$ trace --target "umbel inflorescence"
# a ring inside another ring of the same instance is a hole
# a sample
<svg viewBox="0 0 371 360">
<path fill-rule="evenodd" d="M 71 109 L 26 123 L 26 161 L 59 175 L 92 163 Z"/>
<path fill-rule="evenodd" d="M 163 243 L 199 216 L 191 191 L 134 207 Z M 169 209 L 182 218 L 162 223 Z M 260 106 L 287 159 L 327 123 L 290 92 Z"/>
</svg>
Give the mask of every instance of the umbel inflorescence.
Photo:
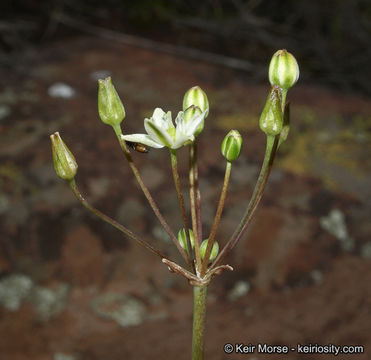
<svg viewBox="0 0 371 360">
<path fill-rule="evenodd" d="M 226 269 L 232 270 L 231 266 L 223 264 L 225 257 L 235 246 L 245 232 L 259 203 L 269 176 L 277 150 L 287 138 L 290 126 L 290 118 L 289 105 L 286 100 L 288 90 L 296 83 L 299 77 L 299 68 L 294 56 L 285 50 L 279 50 L 273 55 L 269 67 L 269 79 L 271 87 L 259 120 L 259 126 L 266 135 L 266 150 L 260 173 L 253 193 L 240 222 L 233 233 L 227 241 L 216 241 L 217 231 L 225 201 L 233 162 L 238 159 L 243 142 L 241 134 L 236 130 L 231 130 L 225 137 L 221 144 L 221 154 L 226 159 L 225 175 L 215 216 L 210 232 L 206 238 L 202 233 L 201 196 L 199 189 L 197 158 L 197 138 L 204 128 L 209 112 L 209 102 L 206 94 L 200 87 L 196 86 L 188 90 L 184 96 L 182 109 L 173 120 L 171 112 L 156 108 L 150 118 L 143 119 L 146 133 L 126 134 L 122 129 L 122 123 L 126 115 L 124 107 L 113 85 L 110 77 L 99 81 L 98 100 L 98 112 L 102 122 L 109 125 L 113 128 L 122 151 L 138 183 L 154 213 L 178 250 L 184 261 L 183 266 L 152 245 L 150 241 L 144 239 L 95 208 L 82 196 L 75 182 L 78 166 L 73 155 L 57 132 L 50 136 L 51 140 L 54 166 L 57 175 L 68 182 L 77 199 L 91 212 L 116 228 L 130 238 L 161 258 L 171 271 L 184 276 L 194 288 L 194 312 L 192 354 L 192 359 L 203 359 L 203 333 L 205 321 L 206 292 L 207 286 L 212 278 Z M 131 151 L 147 152 L 147 147 L 158 149 L 166 147 L 169 151 L 173 178 L 178 199 L 183 226 L 175 233 L 170 228 L 145 184 L 134 162 Z M 178 169 L 177 153 L 181 147 L 189 147 L 189 181 L 190 217 L 186 209 Z"/>
</svg>

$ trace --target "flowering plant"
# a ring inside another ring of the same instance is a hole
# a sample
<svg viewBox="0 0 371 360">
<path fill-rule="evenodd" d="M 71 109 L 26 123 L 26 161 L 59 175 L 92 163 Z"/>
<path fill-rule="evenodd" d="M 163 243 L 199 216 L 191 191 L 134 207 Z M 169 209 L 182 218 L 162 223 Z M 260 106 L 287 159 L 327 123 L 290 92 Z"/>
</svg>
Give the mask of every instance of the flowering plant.
<svg viewBox="0 0 371 360">
<path fill-rule="evenodd" d="M 99 80 L 98 103 L 98 113 L 104 123 L 112 126 L 122 150 L 142 190 L 155 214 L 177 248 L 185 263 L 183 266 L 170 259 L 159 250 L 133 232 L 93 207 L 81 194 L 75 181 L 77 170 L 77 163 L 71 152 L 61 138 L 58 132 L 51 135 L 52 148 L 54 167 L 58 176 L 67 181 L 79 201 L 90 211 L 122 232 L 128 237 L 158 256 L 171 271 L 185 277 L 193 288 L 194 300 L 192 360 L 203 360 L 204 336 L 207 288 L 211 280 L 225 270 L 234 270 L 231 266 L 223 263 L 226 256 L 233 249 L 245 232 L 252 218 L 264 191 L 277 150 L 287 138 L 290 126 L 289 106 L 286 102 L 287 91 L 295 84 L 299 76 L 299 69 L 294 56 L 283 49 L 273 55 L 269 68 L 269 79 L 272 86 L 259 120 L 260 129 L 266 134 L 266 150 L 260 173 L 254 191 L 240 222 L 231 237 L 221 246 L 215 240 L 227 193 L 232 164 L 239 157 L 243 143 L 241 134 L 236 130 L 231 130 L 225 137 L 221 145 L 221 152 L 226 161 L 225 176 L 214 220 L 208 238 L 202 239 L 201 197 L 198 184 L 197 147 L 197 136 L 202 132 L 206 118 L 209 113 L 209 101 L 204 91 L 198 86 L 188 89 L 183 100 L 183 110 L 178 113 L 174 125 L 170 112 L 164 112 L 161 108 L 156 108 L 151 118 L 144 119 L 144 126 L 147 134 L 123 134 L 121 124 L 125 117 L 125 109 L 110 79 Z M 178 198 L 183 225 L 176 236 L 170 228 L 145 184 L 134 162 L 130 148 L 146 153 L 146 146 L 157 148 L 169 147 L 174 183 Z M 189 170 L 190 224 L 186 210 L 178 171 L 177 150 L 184 146 L 189 146 L 190 166 Z"/>
</svg>

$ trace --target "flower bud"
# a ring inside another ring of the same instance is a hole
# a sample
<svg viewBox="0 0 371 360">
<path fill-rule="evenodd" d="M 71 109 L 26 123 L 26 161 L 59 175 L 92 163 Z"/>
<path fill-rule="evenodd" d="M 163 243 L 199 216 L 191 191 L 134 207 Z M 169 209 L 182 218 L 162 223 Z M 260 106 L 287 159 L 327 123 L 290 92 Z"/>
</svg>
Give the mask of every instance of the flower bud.
<svg viewBox="0 0 371 360">
<path fill-rule="evenodd" d="M 183 111 L 186 111 L 189 107 L 193 105 L 199 107 L 202 113 L 206 111 L 205 119 L 208 115 L 209 111 L 209 104 L 208 99 L 206 93 L 198 86 L 196 86 L 189 89 L 184 96 L 183 101 Z"/>
<path fill-rule="evenodd" d="M 186 232 L 184 228 L 182 228 L 178 233 L 177 239 L 183 249 L 190 255 L 190 250 L 189 252 L 188 246 L 186 234 Z M 189 233 L 190 241 L 192 249 L 194 248 L 194 235 L 192 230 L 190 229 L 189 228 Z"/>
<path fill-rule="evenodd" d="M 217 256 L 219 252 L 219 244 L 215 241 L 214 241 L 211 252 L 209 258 L 209 262 L 213 261 Z M 208 242 L 208 239 L 206 239 L 201 243 L 200 247 L 200 251 L 201 259 L 203 260 L 205 256 Z"/>
<path fill-rule="evenodd" d="M 278 50 L 273 56 L 270 63 L 269 68 L 269 80 L 272 85 L 276 85 L 281 87 L 282 89 L 287 90 L 293 86 L 297 81 L 299 77 L 299 68 L 296 60 L 294 56 L 290 53 L 284 49 L 282 50 Z"/>
<path fill-rule="evenodd" d="M 281 106 L 282 90 L 277 86 L 272 86 L 265 105 L 259 120 L 259 124 L 262 131 L 268 136 L 273 136 L 277 135 L 281 132 L 283 124 L 283 119 Z"/>
<path fill-rule="evenodd" d="M 243 139 L 242 141 L 242 137 L 240 134 L 237 130 L 231 130 L 225 137 L 222 143 L 221 148 L 222 155 L 226 158 L 227 161 L 232 162 L 238 158 L 241 150 Z"/>
<path fill-rule="evenodd" d="M 106 79 L 98 81 L 99 88 L 98 91 L 98 109 L 99 115 L 103 123 L 107 124 L 111 126 L 116 127 L 120 125 L 125 116 L 125 110 L 123 105 L 111 81 L 111 77 L 107 77 Z"/>
<path fill-rule="evenodd" d="M 53 160 L 54 168 L 58 176 L 63 179 L 69 181 L 73 180 L 77 172 L 78 166 L 76 161 L 73 155 L 68 148 L 61 138 L 58 131 L 50 136 L 52 148 Z"/>
<path fill-rule="evenodd" d="M 186 124 L 190 121 L 192 117 L 199 115 L 203 114 L 202 113 L 201 109 L 197 106 L 193 105 L 190 105 L 184 112 L 184 117 Z M 194 135 L 195 136 L 199 135 L 202 131 L 204 127 L 204 120 L 203 120 L 195 132 Z"/>
</svg>

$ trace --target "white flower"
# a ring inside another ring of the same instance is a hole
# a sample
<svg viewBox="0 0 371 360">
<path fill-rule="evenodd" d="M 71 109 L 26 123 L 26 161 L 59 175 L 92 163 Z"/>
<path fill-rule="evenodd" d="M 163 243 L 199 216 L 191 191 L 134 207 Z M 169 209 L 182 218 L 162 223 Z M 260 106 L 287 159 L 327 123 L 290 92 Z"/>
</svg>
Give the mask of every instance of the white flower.
<svg viewBox="0 0 371 360">
<path fill-rule="evenodd" d="M 179 112 L 175 120 L 175 126 L 173 124 L 170 111 L 166 113 L 161 108 L 155 108 L 153 115 L 150 119 L 146 118 L 144 121 L 144 126 L 147 134 L 139 134 L 121 135 L 122 139 L 127 141 L 140 143 L 155 148 L 161 148 L 165 146 L 172 149 L 177 149 L 195 140 L 195 133 L 199 126 L 204 120 L 206 112 L 197 114 L 186 120 L 183 111 Z"/>
</svg>

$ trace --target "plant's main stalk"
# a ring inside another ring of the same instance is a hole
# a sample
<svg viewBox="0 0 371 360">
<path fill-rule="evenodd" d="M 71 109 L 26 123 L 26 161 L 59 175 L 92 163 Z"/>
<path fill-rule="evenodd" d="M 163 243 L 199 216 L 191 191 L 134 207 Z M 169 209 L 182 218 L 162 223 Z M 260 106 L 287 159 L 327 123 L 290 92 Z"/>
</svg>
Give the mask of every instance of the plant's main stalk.
<svg viewBox="0 0 371 360">
<path fill-rule="evenodd" d="M 204 360 L 204 337 L 206 318 L 206 308 L 207 290 L 207 286 L 194 286 L 193 289 L 194 309 L 193 318 L 193 325 L 192 348 L 192 360 Z"/>
</svg>

